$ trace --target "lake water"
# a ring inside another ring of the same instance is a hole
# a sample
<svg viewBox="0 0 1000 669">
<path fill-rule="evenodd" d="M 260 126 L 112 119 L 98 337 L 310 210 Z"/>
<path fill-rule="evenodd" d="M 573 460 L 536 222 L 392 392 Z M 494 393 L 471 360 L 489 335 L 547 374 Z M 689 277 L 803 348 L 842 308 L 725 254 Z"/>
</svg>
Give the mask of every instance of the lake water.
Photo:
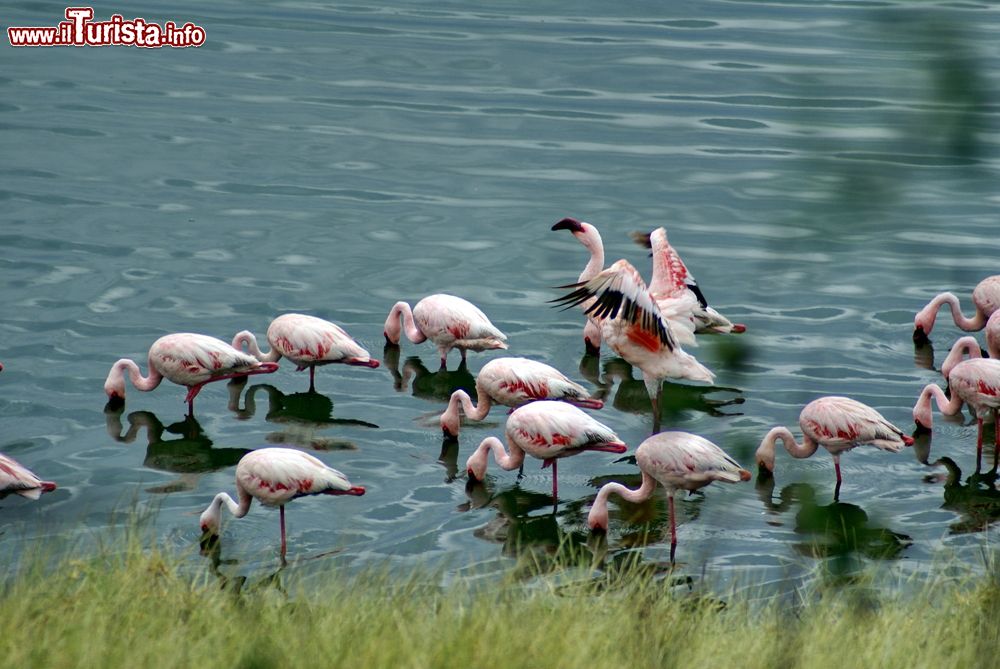
<svg viewBox="0 0 1000 669">
<path fill-rule="evenodd" d="M 549 472 L 528 461 L 523 480 L 492 467 L 486 484 L 467 491 L 462 464 L 483 437 L 502 434 L 503 411 L 463 428 L 458 447 L 444 445 L 436 421 L 451 387 L 464 384 L 496 353 L 470 354 L 468 370 L 439 375 L 434 347 L 410 344 L 383 353 L 382 324 L 393 302 L 449 291 L 476 302 L 509 337 L 510 353 L 546 361 L 605 395 L 608 406 L 596 415 L 634 448 L 648 435 L 652 421 L 640 376 L 606 350 L 600 360 L 583 358 L 582 315 L 547 305 L 583 269 L 587 253 L 553 222 L 572 215 L 601 229 L 609 262 L 625 256 L 648 276 L 649 260 L 626 233 L 664 225 L 711 302 L 749 329 L 741 338 L 705 338 L 694 353 L 717 374 L 716 389 L 670 384 L 663 426 L 695 432 L 717 442 L 750 468 L 757 443 L 773 424 L 794 427 L 802 405 L 821 394 L 850 394 L 911 431 L 910 409 L 959 330 L 943 317 L 932 334 L 936 351 L 914 351 L 912 316 L 934 293 L 951 289 L 967 304 L 977 281 L 997 272 L 998 17 L 985 2 L 699 2 L 538 2 L 325 4 L 236 2 L 102 5 L 96 15 L 200 24 L 208 37 L 200 49 L 64 48 L 0 49 L 0 182 L 3 302 L 0 449 L 60 486 L 35 503 L 12 496 L 1 501 L 0 560 L 62 538 L 89 546 L 133 507 L 149 513 L 157 540 L 226 575 L 256 578 L 278 567 L 278 513 L 256 506 L 244 520 L 224 519 L 221 552 L 212 559 L 198 555 L 198 515 L 218 490 L 233 492 L 234 464 L 245 450 L 283 442 L 310 449 L 369 491 L 362 498 L 307 498 L 288 506 L 289 560 L 305 573 L 382 564 L 442 567 L 450 575 L 506 572 L 520 552 L 553 555 L 564 545 L 584 546 L 612 561 L 637 552 L 654 566 L 669 559 L 665 501 L 637 507 L 614 504 L 606 545 L 587 536 L 585 518 L 600 481 L 637 482 L 635 467 L 609 454 L 587 453 L 560 462 L 560 500 L 553 510 Z M 817 580 L 824 566 L 873 567 L 890 581 L 947 565 L 977 571 L 1000 510 L 993 478 L 969 479 L 975 467 L 975 424 L 936 417 L 930 461 L 946 455 L 962 469 L 950 480 L 907 450 L 897 456 L 864 446 L 844 456 L 840 504 L 833 504 L 834 471 L 826 451 L 799 462 L 780 450 L 774 484 L 714 485 L 678 504 L 681 570 L 719 584 L 750 583 L 785 591 Z M 271 317 L 299 310 L 339 322 L 385 364 L 377 370 L 327 367 L 317 371 L 318 397 L 305 395 L 309 379 L 286 363 L 275 375 L 253 377 L 240 400 L 223 384 L 208 385 L 198 397 L 194 421 L 185 421 L 184 390 L 167 382 L 150 394 L 129 389 L 124 412 L 105 414 L 102 381 L 119 356 L 144 361 L 149 344 L 167 332 L 196 331 L 228 339 L 244 328 L 263 336 Z M 8 26 L 55 26 L 66 6 L 36 1 L 7 8 Z"/>
</svg>

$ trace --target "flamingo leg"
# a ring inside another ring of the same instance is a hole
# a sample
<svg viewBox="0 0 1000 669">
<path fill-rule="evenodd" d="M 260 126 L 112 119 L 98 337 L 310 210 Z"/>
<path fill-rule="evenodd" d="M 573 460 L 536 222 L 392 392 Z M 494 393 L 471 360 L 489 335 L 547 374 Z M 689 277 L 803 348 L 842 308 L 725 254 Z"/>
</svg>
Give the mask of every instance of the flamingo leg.
<svg viewBox="0 0 1000 669">
<path fill-rule="evenodd" d="M 280 522 L 281 544 L 281 559 L 284 563 L 286 554 L 286 540 L 285 517 L 285 509 L 284 505 L 279 506 L 280 512 Z"/>
<path fill-rule="evenodd" d="M 309 366 L 310 377 L 310 381 L 309 392 L 311 393 L 315 392 L 314 380 L 315 370 L 315 365 Z"/>
<path fill-rule="evenodd" d="M 998 455 L 1000 455 L 1000 425 L 998 425 L 998 419 L 1000 419 L 998 415 L 998 408 L 993 408 L 994 428 L 995 433 L 994 438 L 994 470 L 997 466 L 998 460 Z"/>
<path fill-rule="evenodd" d="M 653 434 L 659 432 L 660 426 L 660 418 L 661 420 L 660 412 L 662 392 L 662 382 L 661 382 L 655 395 L 652 399 L 653 419 Z"/>
<path fill-rule="evenodd" d="M 670 521 L 671 542 L 670 559 L 672 565 L 675 561 L 675 556 L 677 541 L 675 511 L 675 506 L 674 495 L 672 493 L 668 493 L 668 501 Z"/>
<path fill-rule="evenodd" d="M 558 496 L 557 466 L 557 460 L 552 460 L 552 474 L 553 482 L 552 495 L 554 500 L 557 500 Z"/>
<path fill-rule="evenodd" d="M 982 448 L 983 434 L 983 419 L 977 415 L 977 461 L 976 472 L 979 472 L 981 468 Z"/>
<path fill-rule="evenodd" d="M 836 484 L 835 488 L 834 501 L 839 501 L 839 493 L 841 488 L 842 482 L 842 477 L 841 473 L 840 464 L 839 454 L 833 456 L 835 465 L 836 479 Z"/>
</svg>

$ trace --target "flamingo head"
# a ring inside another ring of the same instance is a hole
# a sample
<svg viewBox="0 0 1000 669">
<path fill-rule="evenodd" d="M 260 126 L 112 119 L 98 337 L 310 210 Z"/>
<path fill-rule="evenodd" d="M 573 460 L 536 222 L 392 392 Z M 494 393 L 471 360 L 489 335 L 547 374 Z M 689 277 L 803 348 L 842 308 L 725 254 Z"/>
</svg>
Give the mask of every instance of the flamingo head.
<svg viewBox="0 0 1000 669">
<path fill-rule="evenodd" d="M 440 424 L 443 435 L 446 439 L 454 440 L 458 438 L 460 427 L 460 420 L 456 410 L 456 412 L 445 412 L 440 418 Z"/>
<path fill-rule="evenodd" d="M 588 515 L 587 524 L 590 529 L 595 532 L 606 532 L 609 524 L 608 511 L 606 500 L 601 502 L 595 502 Z"/>
<path fill-rule="evenodd" d="M 914 318 L 914 325 L 913 340 L 917 343 L 926 343 L 935 323 L 937 312 L 937 308 L 932 303 L 917 313 Z"/>
<path fill-rule="evenodd" d="M 560 230 L 569 230 L 575 235 L 585 232 L 584 223 L 573 218 L 565 217 L 552 226 L 551 230 L 555 231 Z"/>
<path fill-rule="evenodd" d="M 324 494 L 333 495 L 362 496 L 365 494 L 366 490 L 363 486 L 352 486 L 342 490 L 339 489 L 329 490 Z"/>
<path fill-rule="evenodd" d="M 758 448 L 755 455 L 756 463 L 757 461 L 759 475 L 764 476 L 769 476 L 773 475 L 775 464 L 775 456 L 773 442 L 766 439 Z"/>
<path fill-rule="evenodd" d="M 345 360 L 346 364 L 353 366 L 360 366 L 372 368 L 378 368 L 381 364 L 376 360 L 368 358 L 366 359 L 352 358 Z"/>
<path fill-rule="evenodd" d="M 204 538 L 214 537 L 219 535 L 220 517 L 220 507 L 213 503 L 200 515 L 200 528 Z"/>
<path fill-rule="evenodd" d="M 104 390 L 109 399 L 109 404 L 120 404 L 124 402 L 125 398 L 125 381 L 123 372 L 128 361 L 120 360 L 113 365 L 105 382 L 104 386 Z"/>
<path fill-rule="evenodd" d="M 485 439 L 483 444 L 480 445 L 467 460 L 466 469 L 470 483 L 476 482 L 484 480 L 488 461 L 489 447 Z"/>
</svg>

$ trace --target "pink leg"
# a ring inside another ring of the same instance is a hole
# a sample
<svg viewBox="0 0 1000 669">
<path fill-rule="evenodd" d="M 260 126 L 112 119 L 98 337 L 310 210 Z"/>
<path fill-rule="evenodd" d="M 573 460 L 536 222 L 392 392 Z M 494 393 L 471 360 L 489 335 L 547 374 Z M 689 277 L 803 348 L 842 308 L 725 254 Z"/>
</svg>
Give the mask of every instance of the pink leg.
<svg viewBox="0 0 1000 669">
<path fill-rule="evenodd" d="M 834 455 L 833 457 L 835 465 L 836 478 L 837 480 L 835 488 L 834 501 L 839 501 L 839 493 L 841 488 L 842 480 L 841 472 L 840 468 L 839 455 Z"/>
<path fill-rule="evenodd" d="M 1000 420 L 1000 416 L 998 416 L 998 409 L 994 407 L 993 411 L 995 435 L 994 442 L 994 468 L 997 468 L 998 455 L 1000 455 L 1000 425 L 998 425 L 998 420 Z"/>
<path fill-rule="evenodd" d="M 285 518 L 285 510 L 284 505 L 279 506 L 280 512 L 280 521 L 281 543 L 281 556 L 282 562 L 284 562 L 286 553 L 286 541 Z"/>
<path fill-rule="evenodd" d="M 671 563 L 674 563 L 677 542 L 674 495 L 672 493 L 668 493 L 668 500 L 670 521 L 671 541 L 671 548 L 670 557 Z"/>
<path fill-rule="evenodd" d="M 552 460 L 552 473 L 553 481 L 552 496 L 555 501 L 558 497 L 557 466 L 557 460 Z"/>
<path fill-rule="evenodd" d="M 309 367 L 310 375 L 310 384 L 309 391 L 314 392 L 315 390 L 314 385 L 315 365 Z"/>
</svg>

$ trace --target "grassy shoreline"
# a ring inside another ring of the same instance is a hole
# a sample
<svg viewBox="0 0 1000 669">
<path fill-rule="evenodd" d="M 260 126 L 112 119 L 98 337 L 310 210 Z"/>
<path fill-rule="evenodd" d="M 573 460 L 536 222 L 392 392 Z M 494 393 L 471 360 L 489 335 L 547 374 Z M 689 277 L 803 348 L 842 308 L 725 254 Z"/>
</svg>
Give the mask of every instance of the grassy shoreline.
<svg viewBox="0 0 1000 669">
<path fill-rule="evenodd" d="M 191 574 L 180 559 L 130 538 L 123 549 L 80 559 L 67 557 L 57 568 L 29 558 L 0 591 L 0 646 L 9 666 L 96 667 L 273 667 L 295 665 L 386 667 L 667 667 L 705 664 L 746 667 L 994 667 L 1000 648 L 1000 575 L 995 570 L 966 583 L 935 582 L 913 595 L 878 596 L 862 584 L 812 593 L 795 606 L 735 594 L 725 601 L 693 596 L 641 570 L 628 570 L 567 588 L 543 577 L 535 581 L 552 587 L 528 587 L 516 581 L 440 586 L 441 578 L 430 570 L 402 574 L 374 569 L 360 577 L 331 575 L 322 585 L 297 583 L 287 572 L 247 588 L 222 587 L 210 573 Z"/>
</svg>

